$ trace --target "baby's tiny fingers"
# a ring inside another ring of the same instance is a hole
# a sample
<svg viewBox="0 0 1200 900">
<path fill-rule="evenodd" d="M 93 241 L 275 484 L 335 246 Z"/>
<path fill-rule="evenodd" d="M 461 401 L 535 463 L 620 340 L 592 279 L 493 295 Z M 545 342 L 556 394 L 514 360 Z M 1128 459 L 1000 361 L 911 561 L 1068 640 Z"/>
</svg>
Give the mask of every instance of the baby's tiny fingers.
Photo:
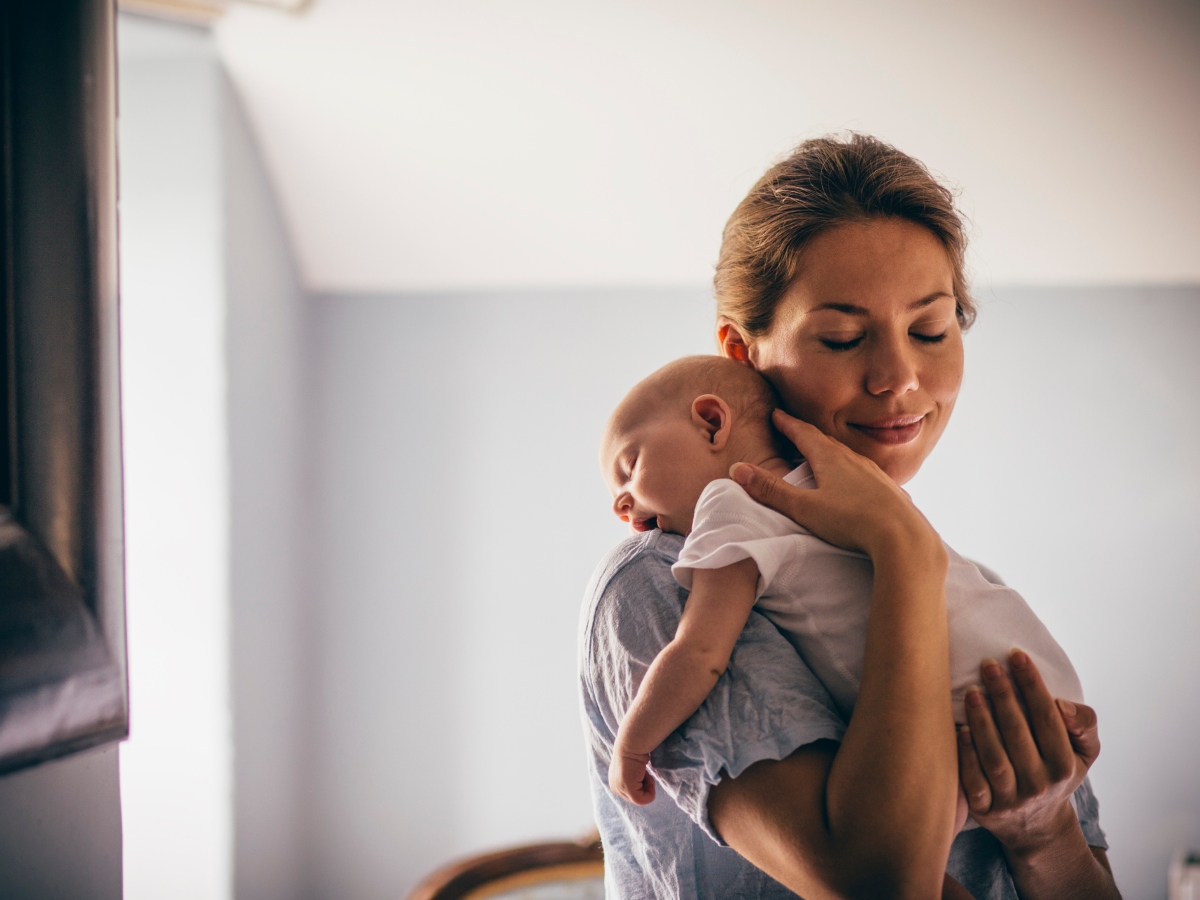
<svg viewBox="0 0 1200 900">
<path fill-rule="evenodd" d="M 638 805 L 648 805 L 654 801 L 656 794 L 656 787 L 653 778 L 647 775 L 646 779 L 634 801 Z"/>
</svg>

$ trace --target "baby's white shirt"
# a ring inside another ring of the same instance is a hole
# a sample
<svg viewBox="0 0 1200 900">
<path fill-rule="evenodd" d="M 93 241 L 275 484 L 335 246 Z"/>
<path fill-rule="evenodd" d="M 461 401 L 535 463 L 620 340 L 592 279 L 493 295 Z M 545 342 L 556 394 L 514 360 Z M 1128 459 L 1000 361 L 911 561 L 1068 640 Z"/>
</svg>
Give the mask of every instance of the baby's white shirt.
<svg viewBox="0 0 1200 900">
<path fill-rule="evenodd" d="M 844 717 L 850 718 L 860 683 L 873 584 L 873 565 L 865 554 L 842 550 L 818 538 L 783 515 L 754 501 L 740 486 L 727 478 L 711 482 L 701 495 L 693 517 L 693 527 L 672 570 L 677 581 L 690 590 L 693 570 L 719 568 L 753 557 L 760 573 L 755 606 L 779 628 L 829 691 Z M 955 721 L 965 724 L 964 697 L 968 688 L 979 683 L 979 665 L 984 658 L 1004 660 L 1015 646 L 1025 651 L 1035 662 L 1052 696 L 1083 703 L 1082 687 L 1068 657 L 1017 591 L 988 581 L 977 566 L 946 547 L 949 559 L 946 587 L 951 682 Z M 806 462 L 785 476 L 787 482 L 806 489 L 817 486 Z"/>
</svg>

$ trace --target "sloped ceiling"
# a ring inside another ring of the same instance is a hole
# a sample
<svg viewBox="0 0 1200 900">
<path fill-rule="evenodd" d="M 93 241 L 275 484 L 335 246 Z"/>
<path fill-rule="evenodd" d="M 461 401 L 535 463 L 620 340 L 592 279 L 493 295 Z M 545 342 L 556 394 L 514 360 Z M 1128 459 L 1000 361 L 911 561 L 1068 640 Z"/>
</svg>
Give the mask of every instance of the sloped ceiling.
<svg viewBox="0 0 1200 900">
<path fill-rule="evenodd" d="M 282 202 L 305 280 L 313 289 L 334 291 L 701 284 L 709 280 L 725 217 L 767 163 L 804 137 L 846 127 L 872 132 L 913 153 L 961 189 L 964 208 L 974 223 L 973 267 L 983 283 L 1200 282 L 1200 6 L 1189 0 L 1133 2 L 813 2 L 778 0 L 579 2 L 539 0 L 318 0 L 301 17 L 236 7 L 216 25 L 218 46 L 251 116 Z"/>
</svg>

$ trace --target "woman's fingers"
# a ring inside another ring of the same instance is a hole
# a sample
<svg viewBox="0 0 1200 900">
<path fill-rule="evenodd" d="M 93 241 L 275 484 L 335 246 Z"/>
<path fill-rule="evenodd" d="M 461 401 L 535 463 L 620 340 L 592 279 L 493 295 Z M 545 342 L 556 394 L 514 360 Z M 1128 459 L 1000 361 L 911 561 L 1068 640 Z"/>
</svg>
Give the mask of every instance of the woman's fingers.
<svg viewBox="0 0 1200 900">
<path fill-rule="evenodd" d="M 993 806 L 997 801 L 1007 805 L 1016 795 L 1016 777 L 1009 757 L 991 714 L 984 694 L 977 688 L 973 688 L 966 693 L 966 712 L 971 735 L 981 768 L 990 786 Z"/>
<path fill-rule="evenodd" d="M 984 661 L 981 666 L 984 681 L 992 707 L 995 722 L 1017 778 L 1019 788 L 1038 790 L 1045 781 L 1044 766 L 1024 712 L 1012 683 L 998 662 L 989 659 Z"/>
<path fill-rule="evenodd" d="M 1068 733 L 1059 710 L 1044 683 L 1036 666 L 1026 653 L 1018 649 L 1010 654 L 1010 670 L 1027 708 L 1029 723 L 1039 752 L 1051 779 L 1058 781 L 1069 779 L 1074 775 L 1076 762 Z"/>
<path fill-rule="evenodd" d="M 746 463 L 736 463 L 731 467 L 730 477 L 745 489 L 753 499 L 797 521 L 803 516 L 804 501 L 811 498 L 813 491 L 796 487 L 756 466 Z"/>
<path fill-rule="evenodd" d="M 958 733 L 958 747 L 960 780 L 968 803 L 968 807 L 973 814 L 982 815 L 990 811 L 992 804 L 992 794 L 990 785 L 982 769 L 969 727 L 962 727 Z"/>
<path fill-rule="evenodd" d="M 776 428 L 793 443 L 803 456 L 811 462 L 814 455 L 820 458 L 830 442 L 829 438 L 815 426 L 796 418 L 778 408 L 773 411 L 772 420 Z"/>
</svg>

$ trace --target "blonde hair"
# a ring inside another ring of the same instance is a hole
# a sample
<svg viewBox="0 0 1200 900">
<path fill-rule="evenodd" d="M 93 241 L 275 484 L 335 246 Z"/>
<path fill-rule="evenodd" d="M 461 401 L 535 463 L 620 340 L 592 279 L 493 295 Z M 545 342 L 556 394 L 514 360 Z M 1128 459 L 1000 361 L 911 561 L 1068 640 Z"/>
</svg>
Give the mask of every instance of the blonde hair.
<svg viewBox="0 0 1200 900">
<path fill-rule="evenodd" d="M 803 141 L 787 158 L 768 169 L 734 211 L 726 224 L 714 279 L 718 316 L 729 320 L 747 336 L 758 336 L 770 330 L 777 304 L 797 276 L 804 250 L 816 236 L 840 225 L 880 218 L 901 218 L 927 228 L 943 244 L 951 265 L 958 320 L 963 329 L 970 328 L 977 311 L 965 276 L 966 231 L 950 190 L 938 182 L 921 162 L 871 136 L 852 133 L 844 137 L 830 136 Z"/>
</svg>

